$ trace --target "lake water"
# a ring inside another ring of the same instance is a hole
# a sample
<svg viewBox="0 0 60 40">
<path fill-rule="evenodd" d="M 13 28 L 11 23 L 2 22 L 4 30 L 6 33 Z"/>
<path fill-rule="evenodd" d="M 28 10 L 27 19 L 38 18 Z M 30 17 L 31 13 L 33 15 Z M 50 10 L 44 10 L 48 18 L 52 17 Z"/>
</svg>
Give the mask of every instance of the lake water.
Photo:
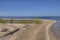
<svg viewBox="0 0 60 40">
<path fill-rule="evenodd" d="M 60 38 L 60 21 L 59 20 L 55 20 L 57 21 L 54 27 L 54 30 L 57 35 L 58 38 Z"/>
</svg>

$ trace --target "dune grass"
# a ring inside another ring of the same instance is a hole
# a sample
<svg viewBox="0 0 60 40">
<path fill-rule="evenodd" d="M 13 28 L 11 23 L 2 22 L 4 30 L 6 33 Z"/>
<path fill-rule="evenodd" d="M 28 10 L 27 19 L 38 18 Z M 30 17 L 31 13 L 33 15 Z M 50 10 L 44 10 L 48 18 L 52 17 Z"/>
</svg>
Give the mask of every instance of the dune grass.
<svg viewBox="0 0 60 40">
<path fill-rule="evenodd" d="M 34 23 L 39 24 L 43 21 L 38 19 L 30 20 L 16 20 L 16 22 L 14 22 L 15 20 L 14 19 L 6 20 L 0 19 L 0 23 L 24 23 L 22 24 L 30 23 Z"/>
</svg>

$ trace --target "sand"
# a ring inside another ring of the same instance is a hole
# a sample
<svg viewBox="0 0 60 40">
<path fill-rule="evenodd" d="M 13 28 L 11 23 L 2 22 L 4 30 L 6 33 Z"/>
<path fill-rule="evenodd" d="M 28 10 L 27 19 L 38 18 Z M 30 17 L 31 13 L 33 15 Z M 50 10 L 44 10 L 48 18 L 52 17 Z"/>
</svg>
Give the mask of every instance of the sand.
<svg viewBox="0 0 60 40">
<path fill-rule="evenodd" d="M 0 36 L 0 40 L 58 40 L 56 36 L 53 31 L 52 29 L 51 31 L 52 26 L 53 28 L 56 21 L 54 20 L 41 20 L 44 21 L 40 24 L 9 24 L 9 23 L 2 25 L 4 24 L 0 24 Z M 8 34 L 8 33 L 13 31 L 19 28 L 21 30 L 17 31 L 12 34 L 6 35 L 8 36 L 1 37 L 2 36 Z M 6 32 L 1 32 L 1 30 L 4 28 L 7 28 L 10 29 Z M 3 28 L 1 27 L 3 26 Z M 4 25 L 5 25 L 5 26 L 4 27 Z"/>
</svg>

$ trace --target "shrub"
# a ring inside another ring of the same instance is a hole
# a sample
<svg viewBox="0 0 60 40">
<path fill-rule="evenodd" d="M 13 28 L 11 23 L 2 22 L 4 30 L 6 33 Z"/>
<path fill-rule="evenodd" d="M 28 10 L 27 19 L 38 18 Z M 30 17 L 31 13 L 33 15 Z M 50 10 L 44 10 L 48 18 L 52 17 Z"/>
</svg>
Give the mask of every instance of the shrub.
<svg viewBox="0 0 60 40">
<path fill-rule="evenodd" d="M 33 22 L 37 24 L 40 24 L 42 21 L 43 20 L 35 19 Z"/>
<path fill-rule="evenodd" d="M 0 23 L 4 23 L 6 22 L 2 19 L 0 19 Z"/>
</svg>

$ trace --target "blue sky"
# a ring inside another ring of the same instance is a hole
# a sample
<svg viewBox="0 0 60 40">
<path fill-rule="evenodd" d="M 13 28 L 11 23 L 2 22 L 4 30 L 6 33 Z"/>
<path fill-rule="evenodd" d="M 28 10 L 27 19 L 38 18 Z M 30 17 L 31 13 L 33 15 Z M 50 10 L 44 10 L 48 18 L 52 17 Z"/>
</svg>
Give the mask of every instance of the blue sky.
<svg viewBox="0 0 60 40">
<path fill-rule="evenodd" d="M 60 0 L 0 0 L 0 16 L 60 16 Z"/>
</svg>

